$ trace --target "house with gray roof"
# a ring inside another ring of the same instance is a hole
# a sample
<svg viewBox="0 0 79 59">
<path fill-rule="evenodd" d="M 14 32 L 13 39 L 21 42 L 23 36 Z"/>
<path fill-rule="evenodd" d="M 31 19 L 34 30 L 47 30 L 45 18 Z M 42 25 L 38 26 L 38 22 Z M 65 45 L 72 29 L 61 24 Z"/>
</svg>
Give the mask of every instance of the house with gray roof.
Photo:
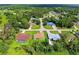
<svg viewBox="0 0 79 59">
<path fill-rule="evenodd" d="M 55 23 L 51 22 L 47 22 L 47 25 L 54 26 L 56 26 Z"/>
<path fill-rule="evenodd" d="M 75 32 L 75 36 L 79 38 L 79 32 Z"/>
<path fill-rule="evenodd" d="M 58 34 L 53 34 L 50 32 L 48 32 L 48 38 L 51 40 L 57 40 L 61 39 L 60 35 Z"/>
<path fill-rule="evenodd" d="M 60 35 L 58 34 L 53 34 L 49 31 L 47 29 L 48 37 L 49 45 L 53 45 L 52 39 L 53 40 L 55 41 L 61 39 Z"/>
</svg>

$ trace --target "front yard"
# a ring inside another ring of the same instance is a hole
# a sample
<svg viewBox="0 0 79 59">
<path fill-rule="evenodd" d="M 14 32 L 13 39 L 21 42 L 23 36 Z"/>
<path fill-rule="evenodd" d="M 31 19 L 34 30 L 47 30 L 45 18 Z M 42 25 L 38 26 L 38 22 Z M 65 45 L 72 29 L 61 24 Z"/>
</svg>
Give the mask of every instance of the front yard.
<svg viewBox="0 0 79 59">
<path fill-rule="evenodd" d="M 40 25 L 34 25 L 33 27 L 32 25 L 32 29 L 40 29 Z"/>
<path fill-rule="evenodd" d="M 46 25 L 45 24 L 44 28 L 49 29 L 53 29 L 52 26 Z"/>
</svg>

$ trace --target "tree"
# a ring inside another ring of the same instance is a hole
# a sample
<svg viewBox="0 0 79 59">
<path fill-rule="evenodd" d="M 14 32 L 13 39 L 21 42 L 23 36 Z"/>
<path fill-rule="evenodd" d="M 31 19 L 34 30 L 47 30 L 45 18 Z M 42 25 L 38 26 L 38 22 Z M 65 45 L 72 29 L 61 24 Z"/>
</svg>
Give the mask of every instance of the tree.
<svg viewBox="0 0 79 59">
<path fill-rule="evenodd" d="M 4 45 L 4 42 L 0 42 L 0 54 L 6 54 L 9 47 L 6 43 Z"/>
</svg>

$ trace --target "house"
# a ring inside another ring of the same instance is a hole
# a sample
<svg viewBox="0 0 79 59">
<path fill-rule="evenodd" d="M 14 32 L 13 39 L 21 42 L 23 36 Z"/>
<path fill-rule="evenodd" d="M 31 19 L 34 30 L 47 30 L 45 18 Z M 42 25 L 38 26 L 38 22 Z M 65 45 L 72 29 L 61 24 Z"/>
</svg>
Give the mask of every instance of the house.
<svg viewBox="0 0 79 59">
<path fill-rule="evenodd" d="M 56 16 L 56 12 L 52 11 L 50 11 L 49 14 L 55 14 Z"/>
<path fill-rule="evenodd" d="M 44 33 L 43 32 L 39 32 L 34 35 L 34 39 L 44 39 L 45 37 L 44 38 Z"/>
<path fill-rule="evenodd" d="M 52 39 L 53 40 L 55 41 L 61 39 L 60 35 L 58 34 L 53 34 L 48 30 L 47 29 L 48 37 L 49 41 L 48 39 L 49 43 L 49 45 L 53 45 Z"/>
<path fill-rule="evenodd" d="M 29 39 L 33 37 L 32 36 L 28 34 L 22 33 L 20 33 L 16 35 L 16 40 L 20 42 L 24 42 Z"/>
<path fill-rule="evenodd" d="M 66 14 L 68 14 L 68 13 L 64 11 L 65 12 L 62 12 L 60 13 L 65 15 Z"/>
<path fill-rule="evenodd" d="M 79 22 L 78 22 L 76 23 L 74 24 L 78 26 L 79 26 Z"/>
<path fill-rule="evenodd" d="M 13 15 L 16 15 L 16 13 L 13 13 Z"/>
<path fill-rule="evenodd" d="M 50 15 L 56 16 L 55 15 L 57 16 L 62 14 L 54 11 L 50 11 L 49 14 Z"/>
<path fill-rule="evenodd" d="M 47 25 L 53 26 L 57 26 L 52 22 L 47 22 Z"/>
<path fill-rule="evenodd" d="M 51 32 L 47 32 L 48 34 L 48 38 L 51 40 L 57 40 L 61 39 L 60 35 L 58 34 L 52 34 Z"/>
<path fill-rule="evenodd" d="M 59 17 L 55 17 L 56 20 L 60 20 Z"/>
<path fill-rule="evenodd" d="M 75 36 L 79 38 L 79 32 L 75 32 Z"/>
</svg>

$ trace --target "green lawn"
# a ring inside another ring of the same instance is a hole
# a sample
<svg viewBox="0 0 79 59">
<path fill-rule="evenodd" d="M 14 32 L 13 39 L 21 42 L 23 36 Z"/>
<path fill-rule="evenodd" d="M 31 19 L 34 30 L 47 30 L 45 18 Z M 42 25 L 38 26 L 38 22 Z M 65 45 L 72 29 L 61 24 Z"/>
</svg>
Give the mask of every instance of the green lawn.
<svg viewBox="0 0 79 59">
<path fill-rule="evenodd" d="M 72 26 L 71 28 L 61 27 L 56 27 L 59 29 L 76 29 Z"/>
<path fill-rule="evenodd" d="M 26 31 L 27 34 L 29 34 L 33 35 L 37 33 L 39 31 Z"/>
<path fill-rule="evenodd" d="M 39 29 L 40 27 L 40 25 L 36 25 L 32 26 L 32 29 Z"/>
<path fill-rule="evenodd" d="M 52 26 L 47 25 L 45 26 L 44 27 L 44 28 L 49 29 L 53 29 Z"/>
<path fill-rule="evenodd" d="M 75 26 L 78 28 L 79 28 L 79 26 Z"/>
<path fill-rule="evenodd" d="M 62 33 L 64 36 L 67 43 L 70 39 L 75 38 L 76 38 L 72 32 L 66 31 L 62 31 Z"/>
<path fill-rule="evenodd" d="M 51 31 L 52 34 L 59 34 L 58 31 Z"/>
</svg>

